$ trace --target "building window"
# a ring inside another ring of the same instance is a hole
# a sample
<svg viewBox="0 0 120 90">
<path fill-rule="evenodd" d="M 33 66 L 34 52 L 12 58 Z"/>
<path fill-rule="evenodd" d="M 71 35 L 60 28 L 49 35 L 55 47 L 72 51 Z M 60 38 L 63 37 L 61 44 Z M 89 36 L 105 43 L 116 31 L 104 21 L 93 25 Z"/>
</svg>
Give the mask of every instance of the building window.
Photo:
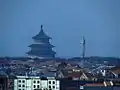
<svg viewBox="0 0 120 90">
<path fill-rule="evenodd" d="M 24 90 L 26 89 L 21 89 Z"/>
<path fill-rule="evenodd" d="M 25 80 L 23 80 L 22 83 L 25 83 Z"/>
<path fill-rule="evenodd" d="M 22 85 L 22 87 L 25 87 L 25 85 Z"/>
<path fill-rule="evenodd" d="M 20 90 L 22 89 L 17 89 Z"/>
<path fill-rule="evenodd" d="M 51 84 L 51 81 L 49 81 L 49 84 Z"/>
<path fill-rule="evenodd" d="M 53 84 L 55 84 L 55 81 L 53 81 Z"/>
<path fill-rule="evenodd" d="M 40 83 L 40 81 L 37 81 L 37 83 Z"/>
<path fill-rule="evenodd" d="M 21 85 L 17 85 L 20 87 L 21 87 Z"/>
<path fill-rule="evenodd" d="M 51 86 L 48 87 L 51 88 Z"/>
<path fill-rule="evenodd" d="M 40 88 L 39 84 L 38 86 L 37 84 L 37 88 Z"/>
<path fill-rule="evenodd" d="M 36 81 L 33 82 L 36 83 Z"/>
<path fill-rule="evenodd" d="M 21 80 L 17 81 L 20 83 L 21 83 Z"/>
<path fill-rule="evenodd" d="M 53 86 L 53 90 L 55 87 L 56 86 Z"/>
<path fill-rule="evenodd" d="M 36 88 L 36 85 L 34 85 L 34 88 Z"/>
</svg>

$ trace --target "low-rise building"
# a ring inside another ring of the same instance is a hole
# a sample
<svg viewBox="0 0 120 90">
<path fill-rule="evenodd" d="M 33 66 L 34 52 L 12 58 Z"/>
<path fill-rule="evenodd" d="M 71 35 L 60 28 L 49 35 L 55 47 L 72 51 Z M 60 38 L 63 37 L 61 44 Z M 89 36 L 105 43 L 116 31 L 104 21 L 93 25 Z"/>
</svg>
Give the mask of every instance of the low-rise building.
<svg viewBox="0 0 120 90">
<path fill-rule="evenodd" d="M 60 81 L 55 79 L 54 77 L 40 78 L 41 77 L 31 76 L 17 76 L 17 79 L 14 80 L 14 90 L 60 90 Z"/>
<path fill-rule="evenodd" d="M 2 75 L 0 75 L 0 90 L 8 90 L 8 76 Z"/>
<path fill-rule="evenodd" d="M 8 90 L 8 76 L 4 71 L 0 71 L 0 90 Z"/>
<path fill-rule="evenodd" d="M 120 67 L 115 67 L 110 70 L 110 71 L 114 74 L 116 78 L 120 78 Z"/>
<path fill-rule="evenodd" d="M 61 73 L 61 76 L 59 77 L 68 78 L 72 78 L 74 80 L 88 80 L 92 81 L 90 80 L 94 81 L 98 79 L 91 73 L 87 72 L 82 69 L 65 69 L 60 71 L 62 72 L 60 73 L 59 71 L 59 76 Z"/>
</svg>

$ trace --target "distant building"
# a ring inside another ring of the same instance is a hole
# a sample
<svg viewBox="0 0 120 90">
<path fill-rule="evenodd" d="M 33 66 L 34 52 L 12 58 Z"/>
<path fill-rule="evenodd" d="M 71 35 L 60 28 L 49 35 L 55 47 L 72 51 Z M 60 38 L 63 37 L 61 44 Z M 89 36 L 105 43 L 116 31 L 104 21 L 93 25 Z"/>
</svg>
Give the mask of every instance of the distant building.
<svg viewBox="0 0 120 90">
<path fill-rule="evenodd" d="M 92 73 L 89 73 L 81 69 L 82 70 L 78 69 L 64 69 L 63 71 L 62 69 L 60 73 L 59 71 L 59 75 L 62 75 L 58 77 L 67 78 L 72 78 L 72 80 L 84 80 L 91 81 L 95 81 L 98 79 L 95 77 L 94 76 Z"/>
<path fill-rule="evenodd" d="M 60 90 L 60 81 L 55 79 L 54 77 L 43 78 L 32 76 L 17 76 L 17 79 L 14 80 L 14 90 Z"/>
<path fill-rule="evenodd" d="M 27 51 L 28 56 L 32 58 L 36 58 L 45 59 L 54 58 L 56 53 L 56 51 L 55 53 L 52 49 L 54 46 L 50 44 L 49 40 L 52 39 L 52 38 L 46 35 L 43 30 L 43 25 L 41 25 L 41 30 L 37 35 L 32 38 L 33 39 L 35 43 L 27 47 L 30 47 L 31 49 L 28 53 Z"/>
<path fill-rule="evenodd" d="M 6 90 L 14 90 L 14 79 L 15 79 L 17 78 L 13 75 L 9 75 L 8 80 L 8 89 Z"/>
<path fill-rule="evenodd" d="M 83 86 L 87 83 L 86 81 L 74 80 L 73 80 L 66 78 L 62 78 L 64 79 L 60 79 L 60 90 L 80 90 L 80 85 Z"/>
<path fill-rule="evenodd" d="M 0 75 L 0 90 L 8 90 L 8 77 L 3 75 Z"/>
<path fill-rule="evenodd" d="M 120 67 L 113 67 L 110 71 L 114 74 L 116 78 L 120 78 Z"/>
<path fill-rule="evenodd" d="M 113 89 L 117 87 L 113 87 L 113 83 L 110 81 L 104 81 L 106 82 L 100 81 L 93 81 L 79 80 L 73 80 L 69 78 L 62 78 L 64 79 L 60 79 L 60 90 L 120 90 L 120 89 Z"/>
</svg>

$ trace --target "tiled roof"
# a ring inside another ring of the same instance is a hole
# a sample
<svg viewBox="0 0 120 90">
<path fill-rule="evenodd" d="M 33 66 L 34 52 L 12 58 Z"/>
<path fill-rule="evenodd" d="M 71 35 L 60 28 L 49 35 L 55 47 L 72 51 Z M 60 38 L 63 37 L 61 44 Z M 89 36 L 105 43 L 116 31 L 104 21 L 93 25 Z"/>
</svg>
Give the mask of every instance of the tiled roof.
<svg viewBox="0 0 120 90">
<path fill-rule="evenodd" d="M 0 71 L 0 76 L 7 76 L 7 75 L 4 71 Z"/>
<path fill-rule="evenodd" d="M 120 74 L 120 67 L 115 67 L 110 70 L 111 71 L 117 74 Z"/>
<path fill-rule="evenodd" d="M 71 70 L 63 70 L 62 72 L 65 77 L 80 77 L 82 74 L 81 70 L 80 72 L 74 72 Z"/>
<path fill-rule="evenodd" d="M 27 47 L 40 47 L 38 48 L 43 47 L 54 47 L 54 45 L 48 44 L 32 44 Z"/>
<path fill-rule="evenodd" d="M 46 74 L 45 72 L 43 76 L 46 77 L 55 77 L 55 73 L 53 72 L 46 72 Z"/>
<path fill-rule="evenodd" d="M 102 74 L 95 74 L 93 75 L 97 78 L 103 78 Z"/>
<path fill-rule="evenodd" d="M 51 37 L 47 36 L 44 32 L 42 27 L 43 27 L 41 24 L 41 30 L 37 35 L 32 38 L 36 40 L 43 39 L 51 39 Z"/>
<path fill-rule="evenodd" d="M 56 53 L 57 52 L 55 52 L 51 50 L 52 51 L 31 51 L 27 52 L 27 54 L 32 55 L 42 56 L 46 56 L 49 55 L 47 56 L 51 55 L 50 56 Z"/>
<path fill-rule="evenodd" d="M 91 73 L 85 73 L 85 75 L 89 78 L 93 78 L 95 76 Z"/>
</svg>

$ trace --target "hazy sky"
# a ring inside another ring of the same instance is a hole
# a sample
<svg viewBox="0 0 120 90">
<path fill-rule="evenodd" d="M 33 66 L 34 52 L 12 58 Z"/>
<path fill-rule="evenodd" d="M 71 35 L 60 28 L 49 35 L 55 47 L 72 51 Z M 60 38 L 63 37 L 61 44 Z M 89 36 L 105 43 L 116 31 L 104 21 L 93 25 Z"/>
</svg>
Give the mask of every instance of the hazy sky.
<svg viewBox="0 0 120 90">
<path fill-rule="evenodd" d="M 27 55 L 25 53 L 29 50 L 28 45 L 32 44 L 33 42 L 31 38 L 37 34 L 40 30 L 40 25 L 43 24 L 44 26 L 44 30 L 48 35 L 52 37 L 52 39 L 51 43 L 57 47 L 53 48 L 57 51 L 57 56 L 68 57 L 74 57 L 81 56 L 81 52 L 80 41 L 82 40 L 82 36 L 85 36 L 86 40 L 86 56 L 111 56 L 120 57 L 120 4 L 120 0 L 0 0 L 0 56 L 23 56 Z"/>
</svg>

